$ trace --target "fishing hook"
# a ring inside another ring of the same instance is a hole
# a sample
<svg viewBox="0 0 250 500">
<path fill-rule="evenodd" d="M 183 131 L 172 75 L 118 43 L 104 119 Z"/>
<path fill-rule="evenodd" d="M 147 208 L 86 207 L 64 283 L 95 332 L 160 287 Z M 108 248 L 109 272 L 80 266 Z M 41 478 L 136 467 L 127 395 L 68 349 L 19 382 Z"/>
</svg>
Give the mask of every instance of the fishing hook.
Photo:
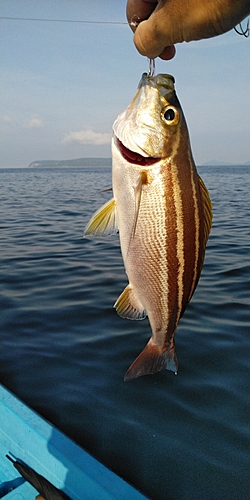
<svg viewBox="0 0 250 500">
<path fill-rule="evenodd" d="M 249 20 L 248 18 L 246 29 L 244 30 L 241 23 L 239 24 L 240 30 L 238 30 L 235 26 L 234 29 L 235 30 L 237 34 L 241 35 L 247 38 L 250 36 L 249 21 Z"/>
<path fill-rule="evenodd" d="M 131 27 L 136 29 L 142 20 L 137 15 L 133 15 L 130 22 L 129 23 L 129 24 Z"/>
<path fill-rule="evenodd" d="M 133 15 L 129 23 L 130 26 L 136 30 L 136 29 L 140 23 L 141 22 L 144 20 L 139 17 L 140 16 L 134 15 Z M 155 59 L 153 58 L 149 58 L 149 67 L 148 76 L 150 77 L 154 77 L 155 75 Z"/>
<path fill-rule="evenodd" d="M 149 67 L 148 76 L 150 77 L 154 77 L 155 75 L 155 59 L 153 58 L 148 59 L 149 61 Z"/>
</svg>

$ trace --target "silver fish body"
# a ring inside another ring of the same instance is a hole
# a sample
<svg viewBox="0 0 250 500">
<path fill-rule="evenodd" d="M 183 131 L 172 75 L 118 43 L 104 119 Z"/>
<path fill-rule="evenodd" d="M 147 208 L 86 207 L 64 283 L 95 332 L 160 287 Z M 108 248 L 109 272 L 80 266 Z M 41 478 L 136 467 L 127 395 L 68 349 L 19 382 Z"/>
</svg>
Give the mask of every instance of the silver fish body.
<svg viewBox="0 0 250 500">
<path fill-rule="evenodd" d="M 125 380 L 156 372 L 165 368 L 177 372 L 178 366 L 175 350 L 174 336 L 179 320 L 192 296 L 199 279 L 212 220 L 211 203 L 205 186 L 198 174 L 192 156 L 187 127 L 181 107 L 174 90 L 174 79 L 169 75 L 159 75 L 152 77 L 144 74 L 135 96 L 128 108 L 118 117 L 113 126 L 114 134 L 112 141 L 112 183 L 114 198 L 95 214 L 86 228 L 86 234 L 99 234 L 119 229 L 120 242 L 123 259 L 129 283 L 115 303 L 116 311 L 123 317 L 131 319 L 142 319 L 148 316 L 152 331 L 152 335 L 146 347 L 129 368 L 125 376 Z"/>
</svg>

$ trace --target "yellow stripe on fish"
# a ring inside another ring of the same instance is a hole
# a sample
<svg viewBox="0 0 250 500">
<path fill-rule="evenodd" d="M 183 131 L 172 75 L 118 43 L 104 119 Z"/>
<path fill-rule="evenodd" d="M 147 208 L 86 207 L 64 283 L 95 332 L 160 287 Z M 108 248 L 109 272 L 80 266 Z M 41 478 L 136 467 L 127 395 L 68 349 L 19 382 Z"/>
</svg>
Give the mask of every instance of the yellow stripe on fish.
<svg viewBox="0 0 250 500">
<path fill-rule="evenodd" d="M 92 218 L 86 229 L 85 234 L 101 234 L 112 232 L 118 228 L 123 259 L 129 283 L 115 303 L 118 314 L 129 319 L 143 319 L 148 316 L 152 331 L 152 335 L 146 347 L 129 368 L 125 375 L 125 380 L 167 369 L 177 372 L 178 364 L 175 352 L 174 336 L 179 320 L 192 296 L 198 282 L 203 263 L 206 245 L 212 223 L 212 207 L 208 192 L 196 170 L 191 151 L 187 127 L 182 110 L 174 90 L 174 79 L 169 75 L 158 75 L 153 77 L 143 74 L 136 95 L 126 110 L 118 117 L 113 126 L 114 134 L 112 141 L 112 183 L 114 198 L 98 211 Z"/>
</svg>

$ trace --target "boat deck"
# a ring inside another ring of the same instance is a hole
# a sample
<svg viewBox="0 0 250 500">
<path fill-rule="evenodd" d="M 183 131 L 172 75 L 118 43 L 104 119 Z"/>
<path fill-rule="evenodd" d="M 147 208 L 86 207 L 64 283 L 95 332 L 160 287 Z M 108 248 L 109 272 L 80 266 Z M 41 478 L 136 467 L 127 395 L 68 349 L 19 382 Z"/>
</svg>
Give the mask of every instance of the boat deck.
<svg viewBox="0 0 250 500">
<path fill-rule="evenodd" d="M 23 462 L 43 476 L 55 486 L 63 491 L 73 500 L 146 500 L 145 496 L 103 465 L 52 425 L 23 403 L 6 389 L 0 385 L 0 418 L 1 422 L 0 435 L 0 498 L 18 500 L 34 500 L 38 493 L 36 489 L 23 479 L 10 461 L 4 457 L 8 454 Z"/>
</svg>

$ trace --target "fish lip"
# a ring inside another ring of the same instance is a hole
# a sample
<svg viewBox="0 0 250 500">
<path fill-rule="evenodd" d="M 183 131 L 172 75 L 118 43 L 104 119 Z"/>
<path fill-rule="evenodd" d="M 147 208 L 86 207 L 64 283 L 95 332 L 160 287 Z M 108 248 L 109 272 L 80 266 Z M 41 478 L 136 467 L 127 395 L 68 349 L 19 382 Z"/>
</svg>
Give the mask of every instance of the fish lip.
<svg viewBox="0 0 250 500">
<path fill-rule="evenodd" d="M 148 166 L 158 162 L 161 158 L 157 157 L 142 156 L 141 154 L 130 150 L 115 136 L 117 148 L 118 148 L 120 153 L 124 159 L 130 163 L 142 166 Z"/>
</svg>

